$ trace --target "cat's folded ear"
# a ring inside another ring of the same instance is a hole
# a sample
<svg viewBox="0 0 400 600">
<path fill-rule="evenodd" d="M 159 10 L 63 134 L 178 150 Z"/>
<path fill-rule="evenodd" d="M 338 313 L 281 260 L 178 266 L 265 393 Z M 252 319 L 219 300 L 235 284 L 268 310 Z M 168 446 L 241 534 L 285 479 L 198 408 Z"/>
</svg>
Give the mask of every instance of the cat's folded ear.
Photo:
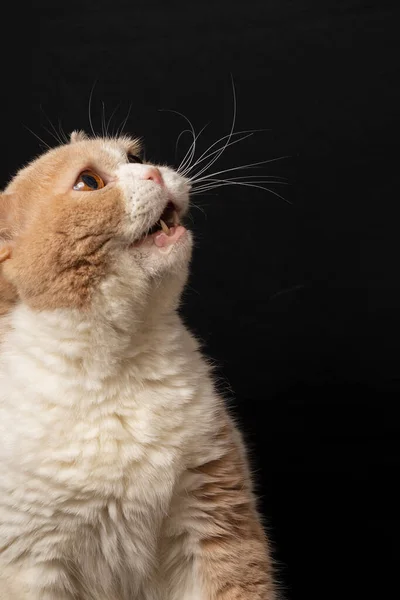
<svg viewBox="0 0 400 600">
<path fill-rule="evenodd" d="M 89 139 L 87 135 L 84 131 L 76 130 L 77 131 L 73 131 L 70 135 L 70 143 L 75 143 L 81 141 L 83 141 Z"/>
<path fill-rule="evenodd" d="M 16 196 L 13 194 L 0 193 L 0 264 L 11 257 L 13 249 L 13 233 L 14 235 L 13 226 L 14 220 L 16 213 Z"/>
</svg>

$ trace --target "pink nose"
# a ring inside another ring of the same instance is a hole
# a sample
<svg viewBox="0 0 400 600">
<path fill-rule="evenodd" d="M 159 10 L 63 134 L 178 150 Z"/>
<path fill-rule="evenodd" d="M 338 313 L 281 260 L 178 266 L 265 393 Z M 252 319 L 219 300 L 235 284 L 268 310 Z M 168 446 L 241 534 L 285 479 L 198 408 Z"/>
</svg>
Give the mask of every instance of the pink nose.
<svg viewBox="0 0 400 600">
<path fill-rule="evenodd" d="M 150 167 L 145 171 L 141 178 L 145 180 L 151 180 L 160 185 L 163 185 L 163 180 L 162 175 L 159 169 L 155 167 Z"/>
</svg>

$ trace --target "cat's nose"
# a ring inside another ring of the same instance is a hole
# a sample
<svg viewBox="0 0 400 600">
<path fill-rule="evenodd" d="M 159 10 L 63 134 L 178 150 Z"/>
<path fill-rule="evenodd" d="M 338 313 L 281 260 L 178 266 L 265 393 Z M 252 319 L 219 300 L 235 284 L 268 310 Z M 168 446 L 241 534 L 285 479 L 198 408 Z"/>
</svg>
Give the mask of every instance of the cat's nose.
<svg viewBox="0 0 400 600">
<path fill-rule="evenodd" d="M 141 179 L 146 180 L 151 180 L 158 184 L 159 185 L 164 185 L 164 181 L 163 180 L 162 175 L 159 169 L 155 167 L 148 167 L 144 172 L 142 176 L 141 174 Z"/>
</svg>

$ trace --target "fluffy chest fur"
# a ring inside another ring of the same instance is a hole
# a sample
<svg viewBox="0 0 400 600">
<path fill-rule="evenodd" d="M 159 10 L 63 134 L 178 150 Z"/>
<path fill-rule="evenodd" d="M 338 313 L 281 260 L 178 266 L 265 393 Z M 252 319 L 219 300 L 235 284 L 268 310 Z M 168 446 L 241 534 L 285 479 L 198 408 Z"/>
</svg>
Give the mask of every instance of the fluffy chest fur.
<svg viewBox="0 0 400 600">
<path fill-rule="evenodd" d="M 1 367 L 1 426 L 5 454 L 2 459 L 11 467 L 14 461 L 36 471 L 42 477 L 48 476 L 68 488 L 78 487 L 120 497 L 127 493 L 121 482 L 128 474 L 136 479 L 138 491 L 142 479 L 180 471 L 184 466 L 182 456 L 188 453 L 191 439 L 198 430 L 200 417 L 205 401 L 201 392 L 212 393 L 205 366 L 197 351 L 196 344 L 176 319 L 146 334 L 143 344 L 137 336 L 134 345 L 119 349 L 124 356 L 116 361 L 111 342 L 101 348 L 100 333 L 96 332 L 97 341 L 93 341 L 92 323 L 61 314 L 40 317 L 20 307 L 12 317 L 18 323 L 18 330 L 11 331 L 4 343 Z M 25 328 L 19 326 L 25 320 Z"/>
<path fill-rule="evenodd" d="M 116 564 L 132 565 L 133 554 L 137 573 L 147 573 L 155 564 L 164 520 L 169 513 L 172 499 L 183 472 L 201 461 L 200 456 L 208 453 L 207 444 L 201 447 L 202 432 L 210 431 L 216 408 L 206 366 L 198 353 L 196 343 L 175 318 L 147 333 L 142 342 L 136 335 L 134 345 L 114 342 L 99 326 L 67 313 L 39 315 L 21 307 L 11 315 L 12 328 L 3 343 L 0 377 L 0 436 L 2 440 L 2 477 L 0 482 L 2 537 L 10 542 L 9 549 L 2 555 L 3 561 L 15 560 L 33 546 L 39 548 L 42 531 L 55 526 L 60 534 L 91 528 L 90 546 L 86 537 L 81 562 L 93 570 L 93 562 L 106 565 L 112 579 Z M 107 345 L 102 345 L 103 336 L 107 337 Z M 87 344 L 93 349 L 88 354 Z"/>
</svg>

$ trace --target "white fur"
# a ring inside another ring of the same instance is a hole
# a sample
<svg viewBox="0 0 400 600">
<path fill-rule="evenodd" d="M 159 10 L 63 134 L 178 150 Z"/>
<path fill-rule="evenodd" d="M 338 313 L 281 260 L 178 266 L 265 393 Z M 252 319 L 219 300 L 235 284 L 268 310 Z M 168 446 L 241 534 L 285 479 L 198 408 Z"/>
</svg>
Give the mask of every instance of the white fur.
<svg viewBox="0 0 400 600">
<path fill-rule="evenodd" d="M 64 561 L 70 544 L 82 545 L 80 563 L 89 567 L 85 574 L 89 588 L 96 590 L 101 573 L 102 584 L 94 598 L 113 598 L 113 578 L 117 572 L 126 586 L 126 593 L 117 599 L 143 597 L 143 579 L 151 575 L 156 564 L 163 524 L 186 469 L 219 455 L 221 449 L 209 447 L 207 440 L 215 425 L 214 413 L 218 405 L 206 367 L 193 340 L 174 315 L 148 329 L 143 337 L 138 333 L 134 342 L 111 336 L 108 325 L 73 312 L 34 313 L 21 305 L 11 316 L 12 329 L 3 344 L 0 377 L 0 426 L 2 475 L 0 479 L 0 538 L 7 549 L 0 554 L 4 569 L 19 557 L 24 562 L 24 552 L 34 548 L 31 572 L 26 571 L 23 578 L 31 591 L 27 598 L 35 598 L 35 581 L 57 577 L 57 564 Z M 181 589 L 171 596 L 171 600 L 197 600 L 197 591 Z M 85 527 L 93 536 L 92 545 L 85 540 Z M 19 568 L 8 566 L 11 576 L 18 577 Z M 155 588 L 150 598 L 165 598 Z M 190 586 L 197 585 L 190 576 Z"/>
<path fill-rule="evenodd" d="M 164 209 L 168 200 L 173 198 L 173 202 L 178 210 L 185 212 L 188 207 L 188 196 L 190 185 L 186 179 L 168 167 L 158 167 L 165 185 L 161 186 L 151 180 L 143 179 L 150 166 L 142 164 L 129 164 L 123 163 L 116 170 L 116 179 L 124 194 L 127 207 L 127 231 L 135 240 L 139 237 L 157 221 Z"/>
</svg>

